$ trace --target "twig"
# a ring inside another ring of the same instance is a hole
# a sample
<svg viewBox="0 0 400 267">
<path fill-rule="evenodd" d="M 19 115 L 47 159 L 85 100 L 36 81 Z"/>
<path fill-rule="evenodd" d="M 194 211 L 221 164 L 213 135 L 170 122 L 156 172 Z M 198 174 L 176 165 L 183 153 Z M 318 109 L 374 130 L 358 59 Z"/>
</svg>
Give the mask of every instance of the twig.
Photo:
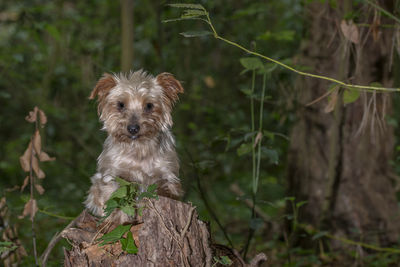
<svg viewBox="0 0 400 267">
<path fill-rule="evenodd" d="M 393 248 L 387 247 L 381 247 L 370 244 L 365 243 L 356 241 L 342 237 L 339 237 L 325 232 L 323 236 L 324 236 L 331 239 L 337 240 L 350 245 L 354 245 L 381 252 L 386 252 L 394 254 L 400 254 L 400 249 Z M 305 224 L 299 224 L 299 226 L 307 232 L 311 234 L 314 234 L 321 233 L 313 227 L 313 226 Z"/>
<path fill-rule="evenodd" d="M 73 220 L 77 217 L 71 217 L 60 215 L 43 210 L 39 209 L 38 208 L 38 212 L 42 213 L 49 216 L 61 219 L 68 220 Z"/>
<path fill-rule="evenodd" d="M 346 88 L 350 88 L 357 89 L 366 90 L 383 91 L 396 92 L 400 91 L 400 88 L 388 88 L 384 87 L 368 86 L 353 84 L 349 84 L 333 78 L 325 76 L 304 72 L 296 69 L 279 61 L 248 49 L 239 44 L 224 38 L 217 33 L 213 25 L 208 12 L 204 9 L 207 20 L 207 22 L 211 29 L 215 38 L 223 41 L 244 51 L 250 54 L 255 56 L 260 57 L 266 60 L 274 63 L 282 67 L 300 75 L 313 78 L 329 81 L 340 85 Z"/>
<path fill-rule="evenodd" d="M 47 261 L 50 254 L 52 250 L 55 246 L 61 239 L 61 233 L 65 230 L 75 226 L 77 219 L 81 217 L 79 216 L 78 216 L 65 227 L 61 232 L 57 232 L 52 238 L 47 247 L 43 253 L 40 258 L 41 259 L 42 267 L 46 267 Z"/>
<path fill-rule="evenodd" d="M 254 203 L 252 200 L 248 199 L 243 199 L 243 202 L 251 209 L 253 209 L 254 206 L 254 209 L 255 213 L 267 223 L 269 223 L 271 222 L 271 218 L 266 214 L 256 205 L 254 205 Z M 229 187 L 231 191 L 232 192 L 239 197 L 243 197 L 245 195 L 244 193 L 236 183 L 232 184 Z"/>
<path fill-rule="evenodd" d="M 218 34 L 210 18 L 209 13 L 205 8 L 201 6 L 201 7 L 204 12 L 205 19 L 199 17 L 191 18 L 206 22 L 208 24 L 212 31 L 214 38 L 218 39 L 238 48 L 250 54 L 264 59 L 280 66 L 286 69 L 303 76 L 308 77 L 314 78 L 322 80 L 329 81 L 342 86 L 346 88 L 354 89 L 367 90 L 379 91 L 396 92 L 400 91 L 400 88 L 389 88 L 385 87 L 369 86 L 353 84 L 349 84 L 339 80 L 329 77 L 321 75 L 314 74 L 302 71 L 274 59 L 251 50 L 246 48 L 239 44 L 224 38 Z M 382 8 L 368 0 L 366 0 L 367 2 L 375 7 L 385 14 L 400 23 L 400 19 L 396 17 Z M 167 20 L 163 22 L 176 21 L 176 20 Z M 183 20 L 181 18 L 177 20 Z"/>
<path fill-rule="evenodd" d="M 306 104 L 305 106 L 307 107 L 312 105 L 320 101 L 331 94 L 334 90 L 330 90 L 328 91 L 321 96 Z"/>
<path fill-rule="evenodd" d="M 195 207 L 191 207 L 191 208 L 189 212 L 188 220 L 185 226 L 181 232 L 180 237 L 182 241 L 192 221 L 193 214 L 195 209 Z"/>
<path fill-rule="evenodd" d="M 234 246 L 225 229 L 222 225 L 214 211 L 209 204 L 208 200 L 205 193 L 200 181 L 200 177 L 196 165 L 190 152 L 185 148 L 185 151 L 188 156 L 190 161 L 191 161 L 194 171 L 194 175 L 196 179 L 197 185 L 199 190 L 200 196 L 203 201 L 206 208 L 210 214 L 221 230 L 225 238 L 228 242 L 231 248 L 235 247 Z"/>
<path fill-rule="evenodd" d="M 396 21 L 398 23 L 400 23 L 400 19 L 384 9 L 378 5 L 369 0 L 365 0 L 366 2 L 383 13 L 384 14 L 389 17 Z"/>
<path fill-rule="evenodd" d="M 106 221 L 106 222 L 96 233 L 92 239 L 90 243 L 91 244 L 95 241 L 98 235 L 106 228 L 112 224 L 112 221 L 110 220 L 108 221 Z"/>
<path fill-rule="evenodd" d="M 29 172 L 30 182 L 30 200 L 34 200 L 34 186 L 33 167 L 32 165 L 33 161 L 33 153 L 34 153 L 33 149 L 34 145 L 33 143 L 33 139 L 31 136 L 31 142 L 30 161 L 30 168 Z M 33 210 L 31 216 L 31 226 L 32 236 L 33 250 L 35 261 L 36 266 L 39 266 L 39 264 L 37 256 L 36 237 L 36 235 L 34 227 L 34 217 L 35 215 Z M 37 129 L 37 122 L 36 124 L 36 131 Z"/>
</svg>

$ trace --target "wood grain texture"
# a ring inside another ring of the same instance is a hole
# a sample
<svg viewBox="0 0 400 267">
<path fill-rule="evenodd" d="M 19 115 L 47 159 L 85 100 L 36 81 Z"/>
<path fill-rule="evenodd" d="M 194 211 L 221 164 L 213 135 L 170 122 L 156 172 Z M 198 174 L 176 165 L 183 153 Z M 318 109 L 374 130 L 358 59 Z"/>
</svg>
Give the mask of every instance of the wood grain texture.
<svg viewBox="0 0 400 267">
<path fill-rule="evenodd" d="M 119 242 L 101 247 L 98 244 L 97 239 L 107 232 L 111 231 L 116 226 L 105 227 L 105 225 L 97 225 L 97 219 L 83 210 L 77 222 L 77 227 L 64 230 L 62 234 L 72 245 L 71 251 L 64 250 L 65 259 L 64 266 L 82 267 L 87 266 L 143 266 L 213 266 L 213 256 L 227 255 L 234 263 L 230 266 L 257 266 L 267 258 L 261 253 L 248 265 L 241 259 L 237 252 L 233 251 L 226 247 L 212 244 L 208 224 L 198 219 L 198 214 L 192 205 L 164 197 L 159 197 L 159 200 L 143 200 L 146 207 L 143 211 L 143 215 L 131 229 L 132 234 L 139 249 L 137 254 L 126 254 L 121 248 Z"/>
</svg>

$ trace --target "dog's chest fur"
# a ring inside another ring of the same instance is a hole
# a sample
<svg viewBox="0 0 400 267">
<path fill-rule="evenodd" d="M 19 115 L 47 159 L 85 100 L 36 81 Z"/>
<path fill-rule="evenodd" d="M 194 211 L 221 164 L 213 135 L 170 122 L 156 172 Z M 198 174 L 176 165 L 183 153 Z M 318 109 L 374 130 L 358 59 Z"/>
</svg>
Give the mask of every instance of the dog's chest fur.
<svg viewBox="0 0 400 267">
<path fill-rule="evenodd" d="M 103 151 L 99 157 L 98 162 L 98 171 L 105 176 L 109 175 L 113 177 L 119 177 L 132 182 L 136 182 L 146 184 L 151 184 L 156 182 L 160 179 L 174 180 L 178 174 L 179 168 L 178 160 L 174 148 L 174 141 L 172 135 L 168 132 L 161 135 L 157 140 L 148 140 L 148 142 L 126 143 L 114 142 L 113 138 L 109 136 L 105 141 Z"/>
</svg>

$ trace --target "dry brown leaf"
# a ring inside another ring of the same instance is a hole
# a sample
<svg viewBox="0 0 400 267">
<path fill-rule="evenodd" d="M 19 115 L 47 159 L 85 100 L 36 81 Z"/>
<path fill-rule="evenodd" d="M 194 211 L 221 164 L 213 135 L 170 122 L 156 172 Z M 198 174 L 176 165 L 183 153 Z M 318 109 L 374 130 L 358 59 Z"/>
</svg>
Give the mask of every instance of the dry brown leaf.
<svg viewBox="0 0 400 267">
<path fill-rule="evenodd" d="M 41 137 L 39 131 L 40 130 L 36 130 L 34 135 L 33 138 L 33 146 L 35 151 L 37 155 L 40 155 L 41 153 Z"/>
<path fill-rule="evenodd" d="M 371 29 L 374 42 L 378 41 L 381 32 L 380 29 L 380 17 L 378 16 L 374 16 L 374 19 L 370 27 L 370 29 Z"/>
<path fill-rule="evenodd" d="M 22 168 L 25 172 L 29 172 L 30 170 L 30 160 L 32 149 L 32 141 L 31 141 L 28 146 L 24 153 L 20 158 L 20 163 Z"/>
<path fill-rule="evenodd" d="M 254 147 L 256 147 L 259 141 L 260 142 L 262 138 L 262 133 L 260 132 L 258 132 L 255 139 L 253 146 Z"/>
<path fill-rule="evenodd" d="M 325 107 L 324 111 L 325 113 L 329 113 L 333 111 L 336 105 L 338 98 L 338 93 L 339 91 L 337 87 L 334 91 L 332 91 L 330 99 L 327 106 Z"/>
<path fill-rule="evenodd" d="M 39 111 L 40 122 L 42 127 L 44 127 L 44 126 L 47 122 L 47 118 L 45 114 L 42 110 L 39 109 L 38 111 Z"/>
<path fill-rule="evenodd" d="M 342 20 L 341 23 L 341 28 L 342 32 L 345 37 L 345 38 L 354 43 L 357 44 L 359 43 L 359 32 L 357 27 L 353 22 L 351 19 L 348 24 L 345 20 Z"/>
<path fill-rule="evenodd" d="M 29 180 L 29 176 L 27 176 L 24 180 L 23 185 L 21 187 L 21 193 L 24 189 L 28 184 Z"/>
<path fill-rule="evenodd" d="M 37 158 L 35 157 L 37 156 L 33 156 L 32 161 L 32 167 L 36 175 L 39 179 L 41 179 L 45 178 L 45 174 L 39 167 L 39 163 Z"/>
<path fill-rule="evenodd" d="M 28 116 L 25 117 L 26 120 L 31 123 L 35 122 L 37 119 L 37 117 L 38 107 L 35 106 L 33 111 L 30 111 Z"/>
<path fill-rule="evenodd" d="M 6 198 L 4 197 L 2 197 L 0 201 L 0 209 L 1 209 L 5 206 L 6 202 Z"/>
<path fill-rule="evenodd" d="M 20 189 L 21 188 L 17 185 L 14 185 L 14 186 L 10 188 L 6 188 L 5 191 L 8 192 L 13 192 Z"/>
<path fill-rule="evenodd" d="M 30 215 L 30 218 L 32 221 L 35 215 L 38 210 L 37 204 L 35 199 L 31 199 L 25 204 L 23 214 L 21 216 L 17 217 L 21 219 L 29 215 Z"/>
<path fill-rule="evenodd" d="M 45 191 L 45 190 L 40 184 L 36 184 L 34 185 L 39 194 L 42 195 Z"/>
<path fill-rule="evenodd" d="M 42 162 L 51 161 L 53 161 L 57 158 L 53 157 L 50 157 L 46 152 L 42 151 L 41 150 L 41 154 L 39 156 L 39 160 Z"/>
<path fill-rule="evenodd" d="M 214 88 L 215 86 L 215 81 L 213 77 L 211 76 L 205 76 L 204 79 L 203 79 L 205 83 L 208 88 Z"/>
</svg>

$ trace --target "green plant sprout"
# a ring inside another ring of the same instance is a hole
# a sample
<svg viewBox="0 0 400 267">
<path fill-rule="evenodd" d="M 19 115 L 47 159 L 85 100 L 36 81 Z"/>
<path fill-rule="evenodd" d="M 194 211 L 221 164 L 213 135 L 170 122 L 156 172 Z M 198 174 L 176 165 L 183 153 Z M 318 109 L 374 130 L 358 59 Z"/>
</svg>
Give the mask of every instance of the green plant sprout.
<svg viewBox="0 0 400 267">
<path fill-rule="evenodd" d="M 146 191 L 141 192 L 139 184 L 129 182 L 117 177 L 116 180 L 120 186 L 115 192 L 114 191 L 106 203 L 105 214 L 99 222 L 103 222 L 108 217 L 112 214 L 115 209 L 119 209 L 126 214 L 133 217 L 139 214 L 141 217 L 144 206 L 139 204 L 140 201 L 145 198 L 149 198 L 158 199 L 158 196 L 156 192 L 157 186 L 156 184 L 149 185 Z M 118 226 L 110 232 L 104 235 L 97 240 L 102 242 L 100 242 L 99 246 L 103 246 L 107 244 L 111 244 L 120 241 L 123 250 L 129 254 L 137 254 L 138 249 L 135 243 L 131 232 L 130 231 L 132 224 Z"/>
</svg>

